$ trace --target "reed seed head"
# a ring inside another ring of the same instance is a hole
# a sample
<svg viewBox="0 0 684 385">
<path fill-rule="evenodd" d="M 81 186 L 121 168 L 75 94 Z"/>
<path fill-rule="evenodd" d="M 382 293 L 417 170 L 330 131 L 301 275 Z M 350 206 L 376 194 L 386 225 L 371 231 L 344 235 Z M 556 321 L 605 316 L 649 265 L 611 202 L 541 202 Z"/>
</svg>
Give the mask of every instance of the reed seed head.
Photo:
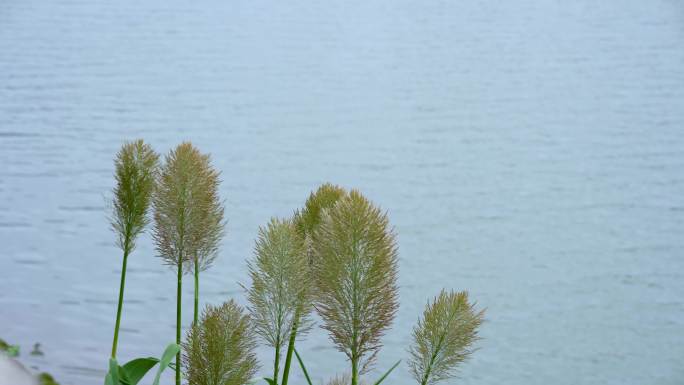
<svg viewBox="0 0 684 385">
<path fill-rule="evenodd" d="M 140 140 L 124 143 L 117 154 L 115 162 L 115 171 L 116 187 L 114 188 L 113 211 L 111 218 L 111 226 L 118 236 L 117 245 L 127 254 L 134 249 L 137 236 L 141 233 L 149 222 L 147 214 L 152 194 L 154 190 L 158 159 L 158 156 L 149 145 Z"/>
<path fill-rule="evenodd" d="M 331 208 L 323 212 L 320 224 L 314 231 L 312 244 L 315 257 L 313 268 L 317 290 L 315 306 L 324 322 L 323 328 L 327 330 L 338 349 L 346 354 L 349 359 L 358 363 L 362 374 L 370 369 L 381 346 L 381 338 L 394 319 L 398 307 L 397 290 L 397 252 L 394 233 L 389 226 L 387 216 L 356 190 L 352 190 L 349 195 L 342 198 Z"/>
<path fill-rule="evenodd" d="M 272 219 L 266 227 L 260 228 L 258 238 L 256 242 L 253 260 L 247 261 L 252 284 L 248 291 L 249 309 L 258 335 L 270 346 L 274 347 L 278 353 L 287 342 L 294 322 L 299 318 L 298 335 L 306 331 L 310 325 L 309 315 L 311 308 L 308 288 L 310 284 L 309 266 L 305 251 L 293 222 L 289 220 Z"/>
<path fill-rule="evenodd" d="M 428 303 L 422 317 L 413 331 L 413 344 L 409 350 L 411 357 L 409 363 L 412 374 L 418 383 L 425 385 L 434 384 L 442 380 L 455 377 L 458 366 L 470 357 L 473 352 L 472 346 L 478 339 L 478 330 L 483 321 L 484 311 L 475 311 L 475 304 L 468 301 L 468 295 L 467 291 L 457 292 L 449 292 L 442 290 L 440 294 L 432 301 Z"/>
<path fill-rule="evenodd" d="M 254 376 L 258 368 L 258 362 L 254 351 L 255 337 L 248 315 L 231 299 L 219 307 L 207 306 L 202 315 L 199 324 L 193 325 L 186 334 L 186 341 L 183 345 L 183 366 L 185 370 L 185 376 L 189 385 L 244 385 Z"/>
<path fill-rule="evenodd" d="M 188 141 L 179 145 L 167 155 L 159 175 L 156 192 L 153 198 L 155 226 L 154 238 L 159 254 L 167 264 L 176 266 L 181 263 L 187 263 L 198 259 L 201 269 L 206 269 L 216 257 L 219 243 L 224 231 L 223 213 L 224 209 L 218 198 L 219 173 L 211 166 L 209 155 L 203 154 Z"/>
<path fill-rule="evenodd" d="M 314 229 L 321 222 L 321 215 L 323 211 L 330 208 L 341 198 L 348 194 L 346 190 L 339 186 L 328 183 L 324 183 L 316 191 L 311 193 L 309 197 L 306 201 L 303 209 L 299 212 L 295 214 L 295 223 L 301 234 L 312 234 Z"/>
<path fill-rule="evenodd" d="M 349 385 L 351 382 L 351 375 L 348 373 L 346 373 L 341 375 L 337 375 L 333 378 L 328 381 L 326 385 Z M 358 384 L 362 385 L 365 385 L 365 382 L 362 381 Z"/>
<path fill-rule="evenodd" d="M 302 211 L 298 210 L 294 215 L 294 222 L 302 241 L 305 245 L 306 252 L 308 257 L 309 263 L 313 263 L 313 257 L 312 238 L 315 228 L 320 224 L 323 212 L 331 208 L 341 198 L 347 195 L 346 190 L 339 186 L 328 183 L 324 183 L 314 192 L 312 192 L 306 201 Z"/>
</svg>

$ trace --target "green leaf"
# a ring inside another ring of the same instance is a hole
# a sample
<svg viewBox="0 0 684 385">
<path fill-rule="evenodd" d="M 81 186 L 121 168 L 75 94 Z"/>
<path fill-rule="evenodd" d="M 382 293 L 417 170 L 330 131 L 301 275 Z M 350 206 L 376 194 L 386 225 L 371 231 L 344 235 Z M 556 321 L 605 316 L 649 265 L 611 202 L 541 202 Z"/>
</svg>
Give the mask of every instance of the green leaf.
<svg viewBox="0 0 684 385">
<path fill-rule="evenodd" d="M 9 357 L 15 357 L 19 356 L 20 350 L 20 349 L 19 345 L 11 345 L 7 348 L 6 352 Z"/>
<path fill-rule="evenodd" d="M 174 357 L 181 349 L 180 345 L 174 343 L 170 343 L 166 348 L 163 354 L 159 363 L 159 367 L 153 383 L 153 385 L 159 385 L 161 374 L 165 368 L 167 368 Z"/>
<path fill-rule="evenodd" d="M 131 385 L 128 378 L 127 374 L 124 370 L 122 366 L 118 366 L 119 384 L 122 385 Z"/>
<path fill-rule="evenodd" d="M 59 385 L 54 379 L 51 375 L 45 372 L 43 372 L 38 375 L 38 380 L 40 385 Z"/>
<path fill-rule="evenodd" d="M 128 385 L 135 385 L 144 377 L 146 373 L 154 367 L 160 360 L 151 356 L 146 358 L 139 358 L 132 360 L 125 364 L 120 369 L 125 377 L 126 377 L 125 382 Z"/>
<path fill-rule="evenodd" d="M 394 369 L 400 364 L 401 360 L 399 360 L 377 381 L 373 384 L 375 385 L 379 385 Z"/>
<path fill-rule="evenodd" d="M 277 385 L 277 384 L 274 380 L 270 378 L 264 377 L 263 379 L 269 383 L 269 385 Z"/>
<path fill-rule="evenodd" d="M 300 356 L 298 352 L 295 347 L 294 352 L 302 370 L 309 385 L 312 385 L 312 382 L 308 373 Z"/>
</svg>

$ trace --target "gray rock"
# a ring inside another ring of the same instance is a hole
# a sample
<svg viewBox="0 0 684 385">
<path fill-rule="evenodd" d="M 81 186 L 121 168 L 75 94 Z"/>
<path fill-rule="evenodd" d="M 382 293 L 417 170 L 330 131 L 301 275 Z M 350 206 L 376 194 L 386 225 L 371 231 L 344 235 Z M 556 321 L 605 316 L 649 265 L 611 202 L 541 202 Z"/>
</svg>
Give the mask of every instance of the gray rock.
<svg viewBox="0 0 684 385">
<path fill-rule="evenodd" d="M 36 385 L 38 384 L 34 376 L 20 363 L 4 354 L 0 353 L 0 385 Z"/>
</svg>

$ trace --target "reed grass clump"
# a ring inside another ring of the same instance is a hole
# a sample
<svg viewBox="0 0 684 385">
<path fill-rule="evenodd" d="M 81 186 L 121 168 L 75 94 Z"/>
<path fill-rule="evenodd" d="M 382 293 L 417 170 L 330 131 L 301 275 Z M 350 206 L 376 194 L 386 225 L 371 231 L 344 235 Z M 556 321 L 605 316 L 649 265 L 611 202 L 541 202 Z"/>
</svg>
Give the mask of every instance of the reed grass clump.
<svg viewBox="0 0 684 385">
<path fill-rule="evenodd" d="M 176 343 L 180 345 L 181 333 L 181 307 L 182 279 L 184 272 L 192 269 L 183 267 L 189 264 L 194 267 L 197 290 L 200 269 L 209 265 L 216 254 L 218 242 L 223 232 L 223 210 L 217 199 L 218 173 L 211 167 L 209 155 L 203 154 L 188 141 L 178 146 L 167 155 L 161 168 L 153 201 L 155 225 L 153 236 L 157 250 L 165 263 L 177 269 L 177 314 Z M 176 363 L 176 385 L 180 385 L 181 361 L 178 352 Z M 195 295 L 195 305 L 198 301 L 198 294 Z"/>
<path fill-rule="evenodd" d="M 413 331 L 413 344 L 409 351 L 411 357 L 409 364 L 414 379 L 422 385 L 432 385 L 440 381 L 455 377 L 458 366 L 470 357 L 473 352 L 472 344 L 478 340 L 478 329 L 483 321 L 484 311 L 477 311 L 474 304 L 468 301 L 468 292 L 448 292 L 443 290 L 438 296 L 428 303 L 422 317 Z"/>
<path fill-rule="evenodd" d="M 247 262 L 252 284 L 248 291 L 249 308 L 256 332 L 267 345 L 274 348 L 274 368 L 272 380 L 277 384 L 280 370 L 281 349 L 290 341 L 294 344 L 294 332 L 301 334 L 309 329 L 310 323 L 309 314 L 311 310 L 311 301 L 309 295 L 310 278 L 309 267 L 304 245 L 291 219 L 272 219 L 266 227 L 260 228 L 258 238 L 256 242 L 253 260 Z M 284 373 L 283 383 L 286 383 L 288 373 Z"/>
<path fill-rule="evenodd" d="M 185 377 L 189 385 L 244 385 L 254 376 L 258 368 L 258 364 L 254 350 L 256 343 L 254 331 L 247 313 L 231 299 L 219 307 L 207 306 L 202 315 L 201 319 L 189 329 L 183 347 L 184 351 L 183 358 Z"/>
<path fill-rule="evenodd" d="M 315 306 L 324 323 L 323 328 L 327 330 L 335 346 L 347 356 L 351 363 L 351 385 L 358 385 L 359 376 L 371 368 L 381 347 L 381 337 L 390 326 L 398 309 L 397 288 L 397 252 L 394 234 L 389 226 L 387 216 L 356 190 L 352 190 L 349 194 L 338 201 L 330 209 L 323 211 L 320 225 L 313 233 L 314 274 L 316 287 Z"/>
<path fill-rule="evenodd" d="M 180 385 L 183 372 L 188 385 L 236 385 L 253 384 L 258 365 L 255 352 L 258 337 L 273 349 L 273 376 L 260 378 L 272 385 L 287 385 L 293 356 L 297 359 L 308 384 L 312 385 L 311 378 L 295 346 L 297 339 L 311 330 L 313 309 L 317 312 L 332 342 L 350 361 L 350 373 L 330 379 L 329 385 L 362 385 L 361 376 L 372 368 L 382 345 L 382 337 L 392 324 L 399 305 L 397 287 L 398 259 L 394 232 L 385 213 L 356 190 L 349 191 L 331 184 L 324 184 L 309 196 L 303 208 L 287 219 L 273 219 L 260 229 L 248 267 L 251 284 L 247 289 L 248 313 L 231 300 L 218 307 L 207 306 L 200 318 L 198 306 L 200 272 L 208 268 L 216 258 L 225 229 L 223 205 L 218 196 L 219 174 L 212 166 L 209 155 L 203 154 L 190 143 L 182 143 L 167 154 L 162 165 L 158 166 L 158 155 L 141 140 L 124 144 L 115 161 L 117 186 L 114 191 L 112 225 L 124 255 L 113 347 L 105 385 L 136 385 L 154 366 L 159 367 L 152 385 L 159 385 L 162 372 L 175 360 L 175 383 Z M 169 344 L 160 357 L 136 358 L 120 366 L 115 356 L 122 308 L 127 258 L 149 220 L 147 214 L 150 203 L 154 209 L 154 231 L 152 236 L 159 256 L 177 272 L 176 343 Z M 459 365 L 472 354 L 483 315 L 468 299 L 468 293 L 443 291 L 426 308 L 414 330 L 409 365 L 414 378 L 422 385 L 431 385 L 454 376 Z M 194 272 L 194 305 L 193 322 L 181 347 L 181 299 L 183 274 Z M 398 365 L 400 360 L 372 384 L 380 385 Z M 286 354 L 281 376 L 281 354 L 286 346 Z"/>
<path fill-rule="evenodd" d="M 117 244 L 123 252 L 123 258 L 114 335 L 112 344 L 111 357 L 115 359 L 117 351 L 119 330 L 121 318 L 128 257 L 135 247 L 138 236 L 142 233 L 149 222 L 148 211 L 152 194 L 155 187 L 155 180 L 158 160 L 158 156 L 149 145 L 140 140 L 124 143 L 117 155 L 115 161 L 115 175 L 116 185 L 113 192 L 114 196 L 112 204 L 113 210 L 110 220 L 111 226 L 117 236 Z"/>
</svg>

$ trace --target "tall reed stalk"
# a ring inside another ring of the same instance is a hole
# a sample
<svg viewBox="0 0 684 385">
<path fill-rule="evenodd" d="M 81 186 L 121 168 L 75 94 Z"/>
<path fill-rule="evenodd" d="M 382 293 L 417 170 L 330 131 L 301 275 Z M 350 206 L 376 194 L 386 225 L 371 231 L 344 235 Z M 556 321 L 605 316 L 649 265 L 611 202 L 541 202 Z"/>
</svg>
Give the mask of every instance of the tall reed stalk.
<svg viewBox="0 0 684 385">
<path fill-rule="evenodd" d="M 117 245 L 123 250 L 123 258 L 116 318 L 111 354 L 111 358 L 116 358 L 119 332 L 122 310 L 128 258 L 135 245 L 136 240 L 150 221 L 147 214 L 151 198 L 155 185 L 155 176 L 158 159 L 158 155 L 150 147 L 141 140 L 131 142 L 125 143 L 118 152 L 115 162 L 115 171 L 116 187 L 114 188 L 113 211 L 111 219 L 111 226 L 117 235 Z"/>
<path fill-rule="evenodd" d="M 278 384 L 282 347 L 287 343 L 293 345 L 297 329 L 300 334 L 309 329 L 310 324 L 309 315 L 311 307 L 309 295 L 310 278 L 308 261 L 304 246 L 292 221 L 286 220 L 272 219 L 265 228 L 260 228 L 253 259 L 247 263 L 252 284 L 248 290 L 249 308 L 256 332 L 274 351 L 273 383 Z M 285 368 L 283 380 L 286 384 L 289 373 L 289 367 Z"/>
<path fill-rule="evenodd" d="M 183 266 L 197 261 L 196 278 L 201 269 L 200 258 L 213 256 L 222 230 L 222 210 L 215 207 L 217 173 L 211 168 L 209 156 L 200 153 L 192 144 L 184 142 L 168 153 L 160 171 L 156 191 L 153 198 L 155 226 L 153 236 L 159 254 L 167 264 L 176 268 L 177 278 L 176 329 L 176 343 L 181 344 L 182 300 L 182 278 L 185 271 Z M 176 385 L 181 385 L 181 356 L 179 351 L 176 358 Z M 207 213 L 215 213 L 214 217 Z"/>
<path fill-rule="evenodd" d="M 314 273 L 316 286 L 315 306 L 324 323 L 323 328 L 328 331 L 331 339 L 340 351 L 346 354 L 351 363 L 351 385 L 358 385 L 360 376 L 370 369 L 381 346 L 381 337 L 391 324 L 398 308 L 397 291 L 397 253 L 394 234 L 389 227 L 387 216 L 357 191 L 353 189 L 348 195 L 342 198 L 331 208 L 323 212 L 320 224 L 313 234 Z"/>
</svg>

